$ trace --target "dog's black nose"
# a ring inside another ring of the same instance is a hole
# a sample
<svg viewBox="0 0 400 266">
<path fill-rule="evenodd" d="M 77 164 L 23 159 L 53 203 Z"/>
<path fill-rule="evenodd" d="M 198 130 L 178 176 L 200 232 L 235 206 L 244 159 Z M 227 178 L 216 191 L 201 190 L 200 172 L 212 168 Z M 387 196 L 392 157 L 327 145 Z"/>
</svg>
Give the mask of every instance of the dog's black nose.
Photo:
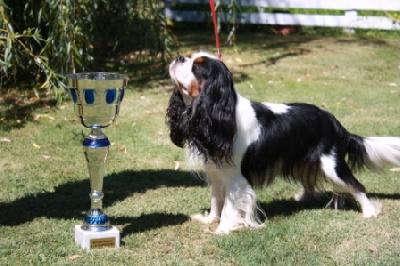
<svg viewBox="0 0 400 266">
<path fill-rule="evenodd" d="M 176 62 L 177 61 L 182 63 L 185 62 L 185 57 L 183 56 L 177 56 L 176 58 Z"/>
</svg>

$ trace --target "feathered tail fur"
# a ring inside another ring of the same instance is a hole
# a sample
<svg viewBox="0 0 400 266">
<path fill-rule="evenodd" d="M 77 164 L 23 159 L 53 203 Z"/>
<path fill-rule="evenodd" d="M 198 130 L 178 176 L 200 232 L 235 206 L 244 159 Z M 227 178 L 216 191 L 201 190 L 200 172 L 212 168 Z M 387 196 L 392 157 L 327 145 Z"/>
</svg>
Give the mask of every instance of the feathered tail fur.
<svg viewBox="0 0 400 266">
<path fill-rule="evenodd" d="M 368 137 L 363 139 L 363 141 L 365 152 L 363 155 L 364 162 L 368 168 L 380 171 L 385 166 L 389 165 L 400 166 L 400 137 Z"/>
</svg>

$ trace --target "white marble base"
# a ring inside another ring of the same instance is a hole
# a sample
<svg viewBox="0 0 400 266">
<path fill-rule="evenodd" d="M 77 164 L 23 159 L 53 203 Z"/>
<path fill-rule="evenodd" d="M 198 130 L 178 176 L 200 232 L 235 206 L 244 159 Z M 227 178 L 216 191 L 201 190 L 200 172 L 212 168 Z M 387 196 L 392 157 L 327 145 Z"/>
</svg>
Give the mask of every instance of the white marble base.
<svg viewBox="0 0 400 266">
<path fill-rule="evenodd" d="M 79 245 L 83 249 L 90 251 L 91 249 L 108 248 L 118 248 L 120 245 L 120 233 L 116 227 L 112 226 L 109 230 L 100 232 L 96 232 L 86 231 L 81 228 L 81 225 L 75 225 L 75 243 Z"/>
</svg>

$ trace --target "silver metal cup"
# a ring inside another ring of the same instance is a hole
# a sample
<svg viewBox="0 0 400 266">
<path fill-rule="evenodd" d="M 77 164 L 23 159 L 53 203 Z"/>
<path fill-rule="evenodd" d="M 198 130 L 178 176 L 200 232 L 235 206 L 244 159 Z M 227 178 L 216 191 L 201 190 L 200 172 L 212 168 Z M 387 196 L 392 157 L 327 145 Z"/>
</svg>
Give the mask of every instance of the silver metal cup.
<svg viewBox="0 0 400 266">
<path fill-rule="evenodd" d="M 91 207 L 84 219 L 83 230 L 97 232 L 105 231 L 111 228 L 108 216 L 102 211 L 103 187 L 103 181 L 105 170 L 105 166 L 109 149 L 110 143 L 107 137 L 101 130 L 114 122 L 119 113 L 120 105 L 124 96 L 124 91 L 127 85 L 128 77 L 123 74 L 104 72 L 89 72 L 85 73 L 76 73 L 67 75 L 67 86 L 74 104 L 74 109 L 76 114 L 80 119 L 83 126 L 91 129 L 90 134 L 83 140 L 83 148 L 89 171 L 91 191 L 89 195 L 91 200 Z"/>
</svg>

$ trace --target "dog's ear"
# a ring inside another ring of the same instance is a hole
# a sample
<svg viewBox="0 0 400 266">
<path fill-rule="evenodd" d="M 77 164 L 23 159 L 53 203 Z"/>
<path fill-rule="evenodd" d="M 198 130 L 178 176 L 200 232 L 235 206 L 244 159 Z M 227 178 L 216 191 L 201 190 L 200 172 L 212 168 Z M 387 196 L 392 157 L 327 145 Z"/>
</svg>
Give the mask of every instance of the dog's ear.
<svg viewBox="0 0 400 266">
<path fill-rule="evenodd" d="M 190 122 L 190 133 L 189 145 L 194 146 L 200 154 L 204 155 L 206 161 L 210 159 L 219 166 L 224 162 L 232 163 L 233 149 L 233 140 L 236 133 L 236 106 L 237 96 L 234 89 L 232 75 L 224 64 L 218 60 L 209 59 L 202 62 L 203 67 L 204 80 L 200 95 L 192 102 L 192 112 Z"/>
<path fill-rule="evenodd" d="M 183 147 L 184 146 L 188 136 L 187 126 L 188 122 L 188 116 L 186 112 L 187 108 L 184 103 L 182 95 L 180 94 L 178 90 L 174 90 L 174 91 L 170 99 L 166 114 L 166 123 L 170 130 L 170 137 L 173 143 L 179 147 Z"/>
</svg>

